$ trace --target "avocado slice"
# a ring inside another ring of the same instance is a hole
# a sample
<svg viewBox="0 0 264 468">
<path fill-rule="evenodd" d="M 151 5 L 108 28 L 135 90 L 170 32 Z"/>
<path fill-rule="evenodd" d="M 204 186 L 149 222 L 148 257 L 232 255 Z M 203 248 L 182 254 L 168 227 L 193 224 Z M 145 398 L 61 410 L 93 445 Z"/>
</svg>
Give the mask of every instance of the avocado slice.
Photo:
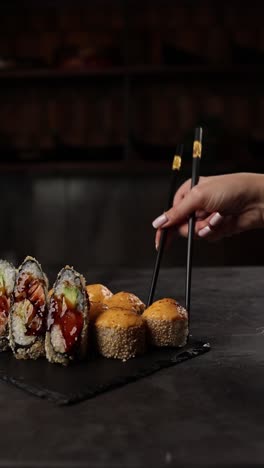
<svg viewBox="0 0 264 468">
<path fill-rule="evenodd" d="M 75 307 L 77 304 L 78 292 L 78 288 L 77 288 L 74 286 L 65 286 L 63 289 L 63 294 L 67 302 L 71 307 Z"/>
<path fill-rule="evenodd" d="M 3 290 L 5 289 L 5 285 L 4 276 L 2 272 L 0 270 L 0 289 Z"/>
</svg>

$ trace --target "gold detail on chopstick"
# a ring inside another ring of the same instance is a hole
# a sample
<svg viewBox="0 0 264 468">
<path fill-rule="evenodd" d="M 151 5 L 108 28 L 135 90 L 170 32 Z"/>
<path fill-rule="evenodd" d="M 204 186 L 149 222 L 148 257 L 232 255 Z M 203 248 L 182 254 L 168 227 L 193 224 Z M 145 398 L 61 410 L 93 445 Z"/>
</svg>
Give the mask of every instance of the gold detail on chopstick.
<svg viewBox="0 0 264 468">
<path fill-rule="evenodd" d="M 201 142 L 200 142 L 196 140 L 195 142 L 194 140 L 193 149 L 193 158 L 197 158 L 197 157 L 201 158 L 202 146 Z"/>
<path fill-rule="evenodd" d="M 181 166 L 181 157 L 176 155 L 175 155 L 173 160 L 172 169 L 175 170 L 180 170 Z"/>
</svg>

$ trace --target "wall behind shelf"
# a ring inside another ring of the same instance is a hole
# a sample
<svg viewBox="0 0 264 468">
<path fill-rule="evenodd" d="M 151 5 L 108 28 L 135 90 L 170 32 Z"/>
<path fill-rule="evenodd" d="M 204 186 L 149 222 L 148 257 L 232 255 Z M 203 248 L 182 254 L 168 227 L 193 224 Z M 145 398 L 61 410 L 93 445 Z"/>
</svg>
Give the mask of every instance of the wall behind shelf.
<svg viewBox="0 0 264 468">
<path fill-rule="evenodd" d="M 100 70 L 122 69 L 124 63 L 131 70 L 146 70 L 133 78 L 120 74 L 93 79 L 31 79 L 0 81 L 0 160 L 23 159 L 27 155 L 48 160 L 69 155 L 74 161 L 92 156 L 99 168 L 102 160 L 123 159 L 124 149 L 129 144 L 132 161 L 140 158 L 147 163 L 157 160 L 170 161 L 172 148 L 180 141 L 184 141 L 189 155 L 195 126 L 201 123 L 205 130 L 202 174 L 214 173 L 216 167 L 225 172 L 236 170 L 263 171 L 264 134 L 264 96 L 257 69 L 263 74 L 264 35 L 262 25 L 264 8 L 261 4 L 242 6 L 233 0 L 216 5 L 209 1 L 194 2 L 165 0 L 121 1 L 105 0 L 98 9 L 97 2 L 66 2 L 54 2 L 58 7 L 18 7 L 7 6 L 0 14 L 0 57 L 17 64 L 19 70 L 27 69 L 59 66 L 55 61 L 59 47 L 67 45 L 102 52 L 105 48 L 114 50 L 116 62 Z M 89 270 L 89 265 L 111 265 L 152 266 L 154 259 L 154 233 L 151 226 L 152 219 L 163 210 L 168 180 L 164 172 L 157 177 L 147 171 L 138 176 L 123 172 L 118 178 L 114 173 L 105 178 L 102 164 L 101 175 L 89 174 L 89 166 L 79 175 L 53 173 L 45 177 L 36 171 L 32 174 L 2 173 L 0 163 L 0 194 L 2 202 L 4 223 L 0 235 L 0 256 L 7 256 L 18 262 L 27 254 L 35 255 L 45 264 L 58 267 L 69 261 L 82 270 Z M 263 264 L 260 231 L 224 241 L 216 246 L 199 241 L 196 247 L 195 260 L 196 264 Z M 186 242 L 180 238 L 164 258 L 164 265 L 184 265 Z M 211 73 L 214 67 L 221 71 L 230 67 L 231 73 Z M 147 74 L 148 67 L 157 68 L 161 73 Z M 240 61 L 248 71 L 246 75 L 239 68 Z M 204 67 L 208 72 L 195 74 Z M 181 67 L 190 67 L 186 74 Z M 177 76 L 177 65 L 182 72 Z"/>
</svg>

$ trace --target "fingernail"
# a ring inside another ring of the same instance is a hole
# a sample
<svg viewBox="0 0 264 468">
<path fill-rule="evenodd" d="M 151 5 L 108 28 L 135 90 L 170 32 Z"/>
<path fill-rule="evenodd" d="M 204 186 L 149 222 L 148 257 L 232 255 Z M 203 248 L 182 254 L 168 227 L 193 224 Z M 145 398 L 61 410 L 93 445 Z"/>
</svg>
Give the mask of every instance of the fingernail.
<svg viewBox="0 0 264 468">
<path fill-rule="evenodd" d="M 168 216 L 167 218 L 166 214 L 162 214 L 153 221 L 152 226 L 157 229 L 158 228 L 160 227 L 168 221 Z"/>
<path fill-rule="evenodd" d="M 159 244 L 157 242 L 155 245 L 155 249 L 158 250 Z"/>
<path fill-rule="evenodd" d="M 198 232 L 198 236 L 201 237 L 205 237 L 210 233 L 212 232 L 209 226 L 207 226 L 205 227 L 199 231 Z"/>
<path fill-rule="evenodd" d="M 217 212 L 210 220 L 209 223 L 211 226 L 215 226 L 219 224 L 220 224 L 223 219 L 223 216 L 219 215 L 221 214 Z"/>
</svg>

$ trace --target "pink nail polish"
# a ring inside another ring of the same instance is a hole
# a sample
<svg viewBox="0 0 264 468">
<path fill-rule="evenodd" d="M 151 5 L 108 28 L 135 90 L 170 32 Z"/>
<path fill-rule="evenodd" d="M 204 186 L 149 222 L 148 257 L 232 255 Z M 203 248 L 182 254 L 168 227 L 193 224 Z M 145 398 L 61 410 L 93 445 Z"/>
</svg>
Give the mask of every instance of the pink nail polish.
<svg viewBox="0 0 264 468">
<path fill-rule="evenodd" d="M 198 232 L 198 236 L 201 237 L 205 237 L 210 233 L 212 232 L 209 226 L 207 226 L 205 227 L 199 231 Z"/>
<path fill-rule="evenodd" d="M 152 226 L 157 229 L 158 228 L 160 227 L 168 221 L 168 216 L 167 218 L 166 214 L 162 214 L 153 221 Z"/>
<path fill-rule="evenodd" d="M 211 218 L 209 222 L 210 226 L 215 226 L 219 224 L 223 221 L 223 216 L 219 215 L 221 214 L 217 212 L 217 214 L 216 212 L 212 218 Z"/>
</svg>

